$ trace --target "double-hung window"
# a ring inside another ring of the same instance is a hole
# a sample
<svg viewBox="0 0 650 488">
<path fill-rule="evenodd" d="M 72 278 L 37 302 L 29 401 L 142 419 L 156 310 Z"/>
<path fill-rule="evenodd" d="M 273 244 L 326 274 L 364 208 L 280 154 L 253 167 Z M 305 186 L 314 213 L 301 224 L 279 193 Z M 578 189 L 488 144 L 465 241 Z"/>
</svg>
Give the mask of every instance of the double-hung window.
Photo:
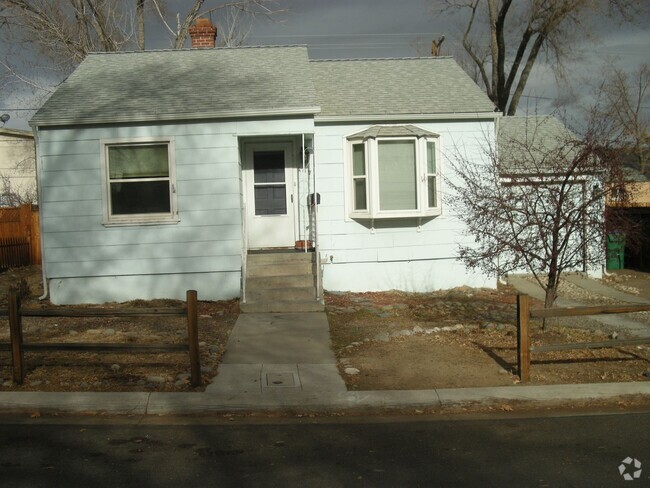
<svg viewBox="0 0 650 488">
<path fill-rule="evenodd" d="M 354 218 L 404 218 L 440 215 L 440 191 L 439 138 L 437 134 L 410 125 L 408 126 L 376 126 L 357 134 L 348 137 L 348 195 L 349 217 Z"/>
<path fill-rule="evenodd" d="M 174 173 L 174 146 L 172 138 L 151 140 L 103 141 L 103 165 L 105 180 L 105 224 L 132 224 L 177 222 Z"/>
</svg>

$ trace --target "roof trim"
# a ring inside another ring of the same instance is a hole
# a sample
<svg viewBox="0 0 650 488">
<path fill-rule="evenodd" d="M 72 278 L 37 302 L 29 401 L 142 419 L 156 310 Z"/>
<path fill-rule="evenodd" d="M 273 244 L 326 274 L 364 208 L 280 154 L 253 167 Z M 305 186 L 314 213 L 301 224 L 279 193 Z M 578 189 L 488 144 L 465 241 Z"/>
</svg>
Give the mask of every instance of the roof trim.
<svg viewBox="0 0 650 488">
<path fill-rule="evenodd" d="M 154 116 L 141 116 L 137 115 L 108 118 L 103 118 L 99 117 L 91 120 L 71 118 L 49 119 L 46 121 L 40 121 L 36 118 L 30 119 L 30 126 L 35 127 L 81 125 L 91 125 L 114 124 L 130 122 L 153 122 L 174 121 L 195 120 L 218 119 L 280 116 L 303 115 L 314 115 L 321 111 L 319 106 L 303 107 L 288 109 L 242 110 L 238 111 L 229 111 L 198 113 L 176 114 L 161 114 Z"/>
<path fill-rule="evenodd" d="M 8 135 L 18 137 L 29 138 L 33 139 L 34 137 L 32 131 L 16 129 L 4 128 L 0 128 L 0 135 Z"/>
<path fill-rule="evenodd" d="M 501 116 L 501 112 L 478 112 L 476 113 L 448 113 L 426 114 L 385 114 L 381 115 L 377 114 L 370 115 L 366 114 L 350 115 L 315 115 L 315 122 L 353 122 L 376 121 L 383 121 L 418 120 L 422 121 L 435 119 L 444 120 L 494 120 Z"/>
<path fill-rule="evenodd" d="M 401 124 L 399 125 L 375 125 L 347 137 L 348 140 L 364 139 L 362 140 L 371 139 L 397 137 L 415 137 L 419 138 L 426 137 L 437 137 L 440 135 L 411 124 Z"/>
</svg>

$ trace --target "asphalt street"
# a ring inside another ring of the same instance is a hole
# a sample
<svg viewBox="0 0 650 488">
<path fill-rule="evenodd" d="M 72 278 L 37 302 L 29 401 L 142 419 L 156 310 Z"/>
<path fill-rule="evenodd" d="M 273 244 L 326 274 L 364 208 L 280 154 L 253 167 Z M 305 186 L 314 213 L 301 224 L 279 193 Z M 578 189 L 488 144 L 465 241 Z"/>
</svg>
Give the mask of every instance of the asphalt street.
<svg viewBox="0 0 650 488">
<path fill-rule="evenodd" d="M 201 419 L 112 419 L 89 417 L 44 419 L 3 418 L 0 427 L 0 485 L 10 487 L 205 487 L 292 486 L 325 487 L 367 486 L 559 487 L 572 486 L 581 487 L 650 486 L 650 412 L 640 413 L 518 418 L 510 415 L 474 418 L 401 417 L 266 419 L 214 417 Z"/>
</svg>

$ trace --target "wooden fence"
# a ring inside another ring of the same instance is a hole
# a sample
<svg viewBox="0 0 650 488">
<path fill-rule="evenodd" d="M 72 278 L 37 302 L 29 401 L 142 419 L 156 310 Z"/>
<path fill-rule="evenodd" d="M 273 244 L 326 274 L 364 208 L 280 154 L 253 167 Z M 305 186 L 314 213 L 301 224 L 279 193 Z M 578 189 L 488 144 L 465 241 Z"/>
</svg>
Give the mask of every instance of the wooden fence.
<svg viewBox="0 0 650 488">
<path fill-rule="evenodd" d="M 188 351 L 190 360 L 191 382 L 192 386 L 200 386 L 201 378 L 198 333 L 197 292 L 189 289 L 186 294 L 186 307 L 170 308 L 133 308 L 125 309 L 87 308 L 53 308 L 33 309 L 21 308 L 19 297 L 15 293 L 11 293 L 8 298 L 8 309 L 6 314 L 9 320 L 10 334 L 10 343 L 0 343 L 0 350 L 11 350 L 13 381 L 18 384 L 22 384 L 24 379 L 24 351 L 55 350 L 55 351 L 136 352 Z M 150 316 L 187 317 L 188 342 L 184 344 L 163 344 L 105 343 L 32 343 L 23 341 L 22 324 L 22 317 L 152 317 Z"/>
<path fill-rule="evenodd" d="M 0 269 L 23 266 L 41 263 L 40 233 L 38 208 L 30 204 L 26 204 L 19 207 L 11 208 L 0 208 Z"/>
<path fill-rule="evenodd" d="M 629 313 L 650 311 L 650 305 L 627 305 L 593 306 L 562 308 L 552 308 L 530 309 L 530 296 L 523 294 L 517 294 L 517 344 L 518 374 L 522 382 L 530 382 L 530 375 L 531 353 L 536 352 L 562 351 L 576 349 L 611 348 L 630 345 L 650 344 L 650 336 L 642 338 L 621 340 L 613 340 L 601 342 L 558 344 L 552 344 L 536 346 L 531 346 L 530 339 L 530 318 L 537 318 L 541 319 L 555 317 L 585 316 L 592 315 Z"/>
</svg>

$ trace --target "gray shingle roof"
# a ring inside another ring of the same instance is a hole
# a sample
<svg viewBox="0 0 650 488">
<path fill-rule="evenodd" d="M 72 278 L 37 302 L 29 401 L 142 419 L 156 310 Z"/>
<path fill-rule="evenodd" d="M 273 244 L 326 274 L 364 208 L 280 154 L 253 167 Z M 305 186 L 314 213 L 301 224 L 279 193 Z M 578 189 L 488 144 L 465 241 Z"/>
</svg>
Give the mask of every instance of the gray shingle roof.
<svg viewBox="0 0 650 488">
<path fill-rule="evenodd" d="M 201 119 L 262 115 L 315 114 L 330 116 L 347 116 L 421 114 L 425 115 L 494 112 L 494 106 L 484 93 L 451 58 L 424 58 L 328 61 L 309 61 L 306 47 L 302 46 L 259 47 L 156 51 L 121 53 L 99 53 L 89 55 L 31 119 L 31 125 L 65 125 L 166 120 Z"/>
<path fill-rule="evenodd" d="M 31 120 L 32 125 L 75 124 L 197 118 L 214 118 L 243 115 L 253 112 L 266 112 L 277 114 L 297 112 L 313 113 L 319 110 L 310 71 L 306 46 L 287 46 L 282 47 L 267 47 L 135 52 L 129 53 L 101 53 L 89 55 L 49 99 Z"/>
<path fill-rule="evenodd" d="M 559 120 L 552 116 L 511 116 L 500 118 L 497 139 L 501 172 L 505 174 L 521 174 L 529 172 L 538 173 L 547 171 L 551 173 L 561 172 L 561 165 L 572 158 L 575 148 L 573 144 L 577 136 L 571 131 Z"/>
<path fill-rule="evenodd" d="M 458 65 L 452 58 L 446 57 L 425 58 L 348 60 L 332 61 L 312 61 L 310 64 L 321 108 L 320 116 L 418 114 L 454 114 L 463 113 L 494 112 L 494 105 L 485 94 Z"/>
</svg>

